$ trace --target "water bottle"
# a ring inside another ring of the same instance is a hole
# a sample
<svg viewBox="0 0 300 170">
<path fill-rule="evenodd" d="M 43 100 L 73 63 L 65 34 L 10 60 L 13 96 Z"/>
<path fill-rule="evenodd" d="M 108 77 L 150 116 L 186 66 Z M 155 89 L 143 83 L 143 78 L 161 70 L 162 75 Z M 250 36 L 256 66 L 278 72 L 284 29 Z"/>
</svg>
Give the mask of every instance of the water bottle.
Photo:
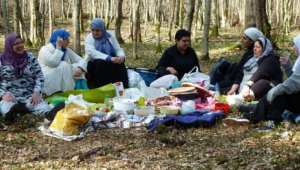
<svg viewBox="0 0 300 170">
<path fill-rule="evenodd" d="M 105 95 L 104 104 L 105 104 L 104 111 L 106 113 L 110 112 L 109 111 L 110 98 L 108 97 L 111 97 L 107 94 Z"/>
<path fill-rule="evenodd" d="M 220 90 L 218 82 L 216 82 L 215 85 L 215 100 L 219 100 L 220 98 Z"/>
</svg>

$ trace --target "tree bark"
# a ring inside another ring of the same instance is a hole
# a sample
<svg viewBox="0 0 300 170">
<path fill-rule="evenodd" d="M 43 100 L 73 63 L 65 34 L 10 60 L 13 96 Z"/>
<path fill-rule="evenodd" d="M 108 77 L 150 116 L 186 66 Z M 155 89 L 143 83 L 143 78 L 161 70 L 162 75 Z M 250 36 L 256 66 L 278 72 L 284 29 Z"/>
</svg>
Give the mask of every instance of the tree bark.
<svg viewBox="0 0 300 170">
<path fill-rule="evenodd" d="M 2 6 L 3 12 L 2 10 L 3 14 L 3 20 L 5 35 L 5 37 L 9 35 L 9 28 L 8 24 L 7 11 L 6 4 L 6 0 L 2 0 Z"/>
<path fill-rule="evenodd" d="M 184 9 L 183 0 L 180 0 L 180 4 L 179 15 L 179 27 L 182 28 L 183 24 L 183 19 Z"/>
<path fill-rule="evenodd" d="M 106 4 L 107 4 L 106 8 L 105 19 L 105 24 L 107 28 L 108 30 L 110 25 L 108 24 L 110 24 L 109 19 L 109 13 L 111 2 L 111 0 L 106 0 Z"/>
<path fill-rule="evenodd" d="M 115 28 L 115 34 L 117 39 L 120 44 L 124 44 L 125 43 L 121 35 L 121 31 L 122 19 L 123 14 L 122 13 L 122 8 L 123 0 L 118 0 L 116 9 L 117 9 L 116 15 Z"/>
<path fill-rule="evenodd" d="M 36 41 L 35 43 L 40 46 L 44 45 L 43 44 L 43 40 L 42 27 L 41 17 L 42 18 L 41 14 L 39 10 L 39 0 L 35 0 L 35 9 L 36 13 L 35 11 L 36 17 L 36 35 L 37 33 L 36 38 L 37 36 Z"/>
<path fill-rule="evenodd" d="M 179 13 L 180 9 L 180 1 L 182 0 L 176 0 L 175 11 L 175 18 L 174 22 L 175 26 L 179 27 L 179 15 L 180 11 Z"/>
<path fill-rule="evenodd" d="M 133 20 L 132 22 L 133 16 L 133 7 L 134 3 L 133 5 L 133 0 L 130 0 L 130 6 L 129 21 L 129 27 L 128 32 L 129 30 L 129 34 L 128 38 L 132 40 L 133 42 Z"/>
<path fill-rule="evenodd" d="M 169 27 L 168 34 L 169 40 L 171 43 L 172 39 L 172 35 L 171 34 L 173 26 L 174 16 L 176 6 L 174 5 L 172 8 L 171 6 L 170 13 Z M 176 4 L 176 0 L 172 0 L 172 4 Z"/>
<path fill-rule="evenodd" d="M 160 40 L 160 34 L 161 22 L 162 6 L 162 0 L 156 0 L 157 7 L 156 10 L 156 16 L 157 20 L 156 25 L 156 53 L 161 53 L 162 51 Z"/>
<path fill-rule="evenodd" d="M 145 0 L 144 4 L 145 2 L 145 9 L 144 24 L 144 37 L 146 37 L 147 29 L 147 25 L 149 18 L 149 1 L 147 0 Z"/>
<path fill-rule="evenodd" d="M 191 30 L 193 19 L 195 7 L 195 0 L 188 0 L 187 2 L 185 16 L 183 22 L 183 28 L 190 32 L 191 32 Z"/>
<path fill-rule="evenodd" d="M 133 24 L 134 28 L 133 35 L 133 56 L 136 60 L 137 59 L 139 58 L 137 53 L 137 49 L 138 33 L 138 28 L 139 22 L 138 24 L 139 20 L 138 18 L 139 16 L 139 12 L 140 0 L 134 0 L 133 19 Z"/>
<path fill-rule="evenodd" d="M 211 13 L 212 17 L 212 23 L 213 27 L 210 35 L 211 37 L 215 37 L 219 36 L 218 27 L 219 27 L 218 22 L 219 22 L 218 19 L 218 1 L 216 0 L 212 0 L 212 9 Z"/>
<path fill-rule="evenodd" d="M 15 3 L 13 6 L 13 17 L 14 29 L 14 33 L 20 35 L 20 33 L 19 20 L 17 15 L 17 11 L 18 13 L 17 9 L 18 11 L 17 6 L 16 4 L 20 5 L 19 4 L 19 1 L 17 0 L 14 1 Z"/>
<path fill-rule="evenodd" d="M 21 12 L 21 7 L 19 5 L 18 0 L 14 0 L 15 4 L 13 5 L 15 5 L 17 10 L 16 9 L 17 13 L 16 14 L 19 22 L 20 24 L 21 36 L 24 42 L 27 46 L 32 46 L 32 43 L 28 36 L 25 25 L 23 19 Z"/>
<path fill-rule="evenodd" d="M 81 52 L 80 35 L 80 16 L 81 4 L 81 0 L 74 0 L 74 7 L 72 16 L 73 24 L 73 48 L 76 53 L 81 56 Z"/>
<path fill-rule="evenodd" d="M 192 36 L 193 34 L 192 38 L 193 36 L 193 41 L 196 42 L 197 42 L 197 37 L 196 39 L 197 35 L 196 37 L 197 26 L 199 15 L 199 10 L 200 8 L 199 7 L 201 4 L 200 0 L 196 0 L 195 9 L 195 19 L 193 32 Z"/>
<path fill-rule="evenodd" d="M 209 43 L 209 31 L 210 23 L 211 7 L 211 0 L 205 0 L 205 21 L 203 35 L 202 47 L 202 51 L 201 60 L 209 60 L 209 53 L 208 49 Z"/>
<path fill-rule="evenodd" d="M 249 28 L 250 27 L 256 27 L 256 18 L 255 18 L 257 14 L 256 13 L 254 5 L 255 5 L 253 0 L 246 0 L 246 4 L 247 8 L 245 8 L 245 22 L 244 26 L 245 24 L 245 29 Z"/>
<path fill-rule="evenodd" d="M 64 0 L 61 0 L 61 4 L 62 8 L 61 7 L 62 12 L 61 10 L 62 16 L 61 14 L 61 19 L 66 19 L 65 5 L 65 4 Z"/>
<path fill-rule="evenodd" d="M 48 5 L 49 11 L 48 10 L 49 14 L 48 12 L 49 19 L 49 31 L 50 35 L 51 35 L 53 31 L 53 27 L 52 14 L 52 9 L 51 0 L 49 0 L 48 3 L 49 7 Z"/>
</svg>

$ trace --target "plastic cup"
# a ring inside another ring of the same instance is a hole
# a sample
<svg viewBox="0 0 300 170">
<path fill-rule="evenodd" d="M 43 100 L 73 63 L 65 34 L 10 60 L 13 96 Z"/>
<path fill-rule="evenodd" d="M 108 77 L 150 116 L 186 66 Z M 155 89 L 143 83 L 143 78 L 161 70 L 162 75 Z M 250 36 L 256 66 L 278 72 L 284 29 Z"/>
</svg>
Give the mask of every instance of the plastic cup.
<svg viewBox="0 0 300 170">
<path fill-rule="evenodd" d="M 289 59 L 290 55 L 291 54 L 287 52 L 283 52 L 282 55 L 286 60 Z"/>
</svg>

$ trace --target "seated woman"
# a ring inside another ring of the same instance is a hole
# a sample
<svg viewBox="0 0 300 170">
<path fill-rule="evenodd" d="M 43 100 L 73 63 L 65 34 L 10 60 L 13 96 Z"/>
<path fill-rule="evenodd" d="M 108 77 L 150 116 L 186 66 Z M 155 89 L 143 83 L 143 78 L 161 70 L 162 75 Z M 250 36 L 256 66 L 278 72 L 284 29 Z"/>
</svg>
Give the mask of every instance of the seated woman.
<svg viewBox="0 0 300 170">
<path fill-rule="evenodd" d="M 88 80 L 88 84 L 96 87 L 100 87 L 110 83 L 123 82 L 123 86 L 128 89 L 128 80 L 127 71 L 125 65 L 125 54 L 122 48 L 121 48 L 114 35 L 111 31 L 107 31 L 103 20 L 99 18 L 92 19 L 92 21 L 90 26 L 92 33 L 88 34 L 85 40 L 85 53 L 86 51 L 85 60 L 88 61 L 88 67 L 87 67 L 89 75 Z"/>
<path fill-rule="evenodd" d="M 40 63 L 45 79 L 44 87 L 43 88 L 43 92 L 49 95 L 59 91 L 63 91 L 71 90 L 75 88 L 75 81 L 79 79 L 79 81 L 85 81 L 85 75 L 87 64 L 85 60 L 70 49 L 68 47 L 69 43 L 69 39 L 70 33 L 64 30 L 55 30 L 49 40 L 50 44 L 43 46 L 39 52 L 38 61 Z M 85 89 L 88 87 L 82 87 Z"/>
<path fill-rule="evenodd" d="M 247 62 L 234 81 L 234 83 L 231 89 L 227 94 L 232 95 L 239 89 L 240 95 L 246 99 L 251 100 L 258 99 L 262 97 L 273 87 L 282 82 L 283 78 L 283 74 L 280 67 L 279 57 L 274 53 L 271 44 L 269 40 L 265 38 L 259 38 L 254 45 L 254 56 L 250 59 Z"/>
<path fill-rule="evenodd" d="M 225 77 L 224 76 L 224 80 L 218 82 L 220 89 L 221 92 L 223 93 L 227 93 L 231 88 L 233 84 L 234 80 L 238 74 L 242 69 L 244 65 L 249 59 L 253 57 L 253 53 L 254 43 L 258 38 L 262 38 L 264 37 L 263 33 L 256 28 L 252 27 L 245 30 L 242 39 L 242 44 L 247 51 L 244 53 L 241 59 L 238 63 L 234 68 L 230 74 Z"/>
<path fill-rule="evenodd" d="M 190 34 L 187 30 L 183 29 L 181 29 L 176 32 L 175 37 L 176 44 L 170 47 L 165 51 L 164 52 L 156 67 L 156 71 L 157 69 L 160 77 L 165 75 L 172 74 L 178 77 L 178 81 L 179 80 L 185 75 L 183 74 L 190 72 L 196 65 L 200 71 L 200 69 L 199 62 L 196 54 L 193 48 L 190 47 Z"/>
<path fill-rule="evenodd" d="M 44 77 L 38 62 L 33 54 L 28 52 L 24 50 L 24 44 L 22 40 L 17 34 L 12 34 L 6 37 L 5 44 L 5 48 L 4 52 L 0 54 L 0 94 L 2 98 L 0 105 L 1 110 L 2 114 L 6 119 L 7 121 L 14 122 L 16 114 L 20 113 L 21 109 L 32 112 L 36 115 L 46 114 L 45 115 L 46 118 L 52 120 L 58 111 L 64 107 L 64 103 L 61 103 L 51 110 L 49 106 L 40 96 L 44 82 Z"/>
<path fill-rule="evenodd" d="M 267 131 L 276 128 L 282 119 L 283 110 L 287 110 L 296 113 L 300 113 L 299 97 L 300 99 L 300 69 L 299 65 L 300 59 L 300 34 L 295 37 L 294 42 L 294 52 L 296 56 L 298 56 L 296 63 L 293 67 L 290 61 L 286 62 L 282 62 L 285 71 L 289 77 L 282 83 L 273 88 L 265 95 L 263 97 L 259 102 L 253 114 L 245 113 L 243 117 L 239 119 L 229 118 L 226 121 L 228 125 L 241 125 L 241 122 L 248 122 L 243 124 L 248 124 L 250 119 L 251 123 L 256 123 L 260 121 L 269 120 L 265 127 L 259 130 L 263 131 Z"/>
</svg>

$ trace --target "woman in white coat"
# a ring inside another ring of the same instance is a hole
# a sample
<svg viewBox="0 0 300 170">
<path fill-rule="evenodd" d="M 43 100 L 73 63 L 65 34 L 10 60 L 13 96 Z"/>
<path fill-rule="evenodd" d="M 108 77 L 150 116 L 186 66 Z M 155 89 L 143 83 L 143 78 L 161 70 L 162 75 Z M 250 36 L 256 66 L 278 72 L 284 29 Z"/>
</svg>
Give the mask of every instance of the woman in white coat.
<svg viewBox="0 0 300 170">
<path fill-rule="evenodd" d="M 123 50 L 120 46 L 117 40 L 112 32 L 107 31 L 103 20 L 99 18 L 95 18 L 91 23 L 91 26 L 90 26 L 92 33 L 88 34 L 85 40 L 85 50 L 86 54 L 85 58 L 88 63 L 88 67 L 87 67 L 89 75 L 90 75 L 88 79 L 88 84 L 92 85 L 95 87 L 100 87 L 110 83 L 123 82 L 123 86 L 128 89 L 128 80 L 127 71 L 125 65 L 125 55 Z"/>
<path fill-rule="evenodd" d="M 85 80 L 85 73 L 87 70 L 87 63 L 84 59 L 68 48 L 70 33 L 64 30 L 55 30 L 51 36 L 48 45 L 43 46 L 39 52 L 38 58 L 38 62 L 39 62 L 43 72 L 45 80 L 43 91 L 45 94 L 50 95 L 56 92 L 71 90 L 75 88 L 75 80 L 77 88 L 85 89 L 87 88 Z M 81 87 L 78 87 L 78 84 L 81 84 Z"/>
</svg>

